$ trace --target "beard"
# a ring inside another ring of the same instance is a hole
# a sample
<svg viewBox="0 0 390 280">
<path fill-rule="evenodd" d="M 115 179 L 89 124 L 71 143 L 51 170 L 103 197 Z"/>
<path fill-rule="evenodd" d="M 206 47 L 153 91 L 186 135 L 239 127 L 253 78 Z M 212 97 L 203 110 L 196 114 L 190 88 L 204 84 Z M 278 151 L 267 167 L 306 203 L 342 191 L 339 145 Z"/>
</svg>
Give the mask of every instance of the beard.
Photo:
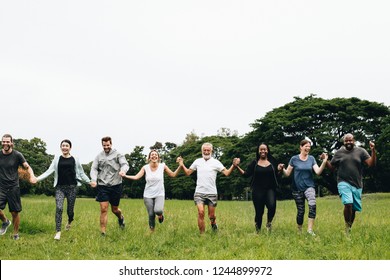
<svg viewBox="0 0 390 280">
<path fill-rule="evenodd" d="M 202 154 L 203 159 L 208 160 L 211 158 L 211 155 L 208 155 Z"/>
<path fill-rule="evenodd" d="M 352 150 L 354 146 L 354 144 L 349 144 L 351 143 L 345 145 L 345 146 L 348 151 Z"/>
<path fill-rule="evenodd" d="M 9 145 L 3 145 L 3 150 L 7 152 L 11 150 L 9 149 L 12 149 L 13 145 L 11 144 Z"/>
</svg>

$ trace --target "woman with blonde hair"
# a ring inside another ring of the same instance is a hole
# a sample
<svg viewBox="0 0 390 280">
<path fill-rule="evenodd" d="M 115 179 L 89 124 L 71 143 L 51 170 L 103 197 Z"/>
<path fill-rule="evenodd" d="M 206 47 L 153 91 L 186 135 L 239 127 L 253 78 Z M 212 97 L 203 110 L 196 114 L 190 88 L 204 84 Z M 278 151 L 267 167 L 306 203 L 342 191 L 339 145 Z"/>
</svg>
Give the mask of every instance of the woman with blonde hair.
<svg viewBox="0 0 390 280">
<path fill-rule="evenodd" d="M 135 175 L 125 175 L 122 177 L 132 180 L 138 180 L 144 176 L 145 176 L 146 183 L 143 196 L 144 198 L 144 203 L 148 213 L 149 219 L 149 229 L 153 232 L 155 228 L 155 217 L 158 216 L 159 223 L 162 223 L 164 220 L 164 203 L 165 199 L 164 176 L 164 172 L 171 177 L 176 177 L 181 168 L 180 164 L 177 169 L 173 172 L 165 163 L 160 162 L 160 156 L 156 150 L 152 150 L 148 155 L 148 159 L 149 163 L 143 166 L 139 172 Z"/>
</svg>

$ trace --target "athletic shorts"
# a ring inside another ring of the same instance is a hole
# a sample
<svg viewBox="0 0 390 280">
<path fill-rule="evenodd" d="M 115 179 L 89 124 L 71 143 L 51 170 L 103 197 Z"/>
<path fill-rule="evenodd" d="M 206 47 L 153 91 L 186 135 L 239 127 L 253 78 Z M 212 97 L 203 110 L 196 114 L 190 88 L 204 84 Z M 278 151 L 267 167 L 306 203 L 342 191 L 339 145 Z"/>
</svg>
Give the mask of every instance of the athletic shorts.
<svg viewBox="0 0 390 280">
<path fill-rule="evenodd" d="M 200 204 L 209 205 L 215 207 L 217 206 L 217 194 L 211 194 L 195 193 L 194 195 L 194 199 L 195 205 Z"/>
<path fill-rule="evenodd" d="M 11 188 L 4 188 L 0 187 L 0 209 L 3 210 L 5 209 L 7 203 L 8 203 L 9 211 L 12 212 L 21 212 L 22 210 L 21 200 L 20 193 L 20 188 L 21 187 L 18 186 Z"/>
<path fill-rule="evenodd" d="M 362 188 L 357 188 L 346 182 L 341 182 L 339 183 L 338 184 L 338 189 L 339 195 L 341 198 L 343 204 L 352 204 L 353 206 L 353 210 L 361 212 L 362 210 L 362 203 L 361 199 L 362 193 Z"/>
<path fill-rule="evenodd" d="M 96 201 L 101 202 L 107 202 L 107 201 L 113 206 L 119 206 L 121 195 L 122 197 L 122 191 L 123 189 L 122 184 L 117 184 L 119 185 L 109 186 L 98 185 L 97 188 L 98 193 L 97 194 Z"/>
</svg>

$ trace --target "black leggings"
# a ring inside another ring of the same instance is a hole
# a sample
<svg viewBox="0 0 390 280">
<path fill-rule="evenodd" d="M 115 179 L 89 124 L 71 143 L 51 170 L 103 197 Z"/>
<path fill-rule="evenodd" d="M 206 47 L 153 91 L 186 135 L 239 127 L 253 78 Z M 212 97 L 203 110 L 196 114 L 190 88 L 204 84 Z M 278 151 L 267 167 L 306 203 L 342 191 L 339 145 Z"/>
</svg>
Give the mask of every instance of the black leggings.
<svg viewBox="0 0 390 280">
<path fill-rule="evenodd" d="M 264 207 L 266 206 L 268 210 L 267 215 L 267 222 L 272 222 L 273 219 L 275 215 L 276 209 L 276 193 L 274 189 L 268 189 L 264 190 L 257 190 L 253 191 L 252 197 L 255 210 L 255 223 L 257 228 L 260 229 L 262 224 L 262 219 L 264 212 Z"/>
</svg>

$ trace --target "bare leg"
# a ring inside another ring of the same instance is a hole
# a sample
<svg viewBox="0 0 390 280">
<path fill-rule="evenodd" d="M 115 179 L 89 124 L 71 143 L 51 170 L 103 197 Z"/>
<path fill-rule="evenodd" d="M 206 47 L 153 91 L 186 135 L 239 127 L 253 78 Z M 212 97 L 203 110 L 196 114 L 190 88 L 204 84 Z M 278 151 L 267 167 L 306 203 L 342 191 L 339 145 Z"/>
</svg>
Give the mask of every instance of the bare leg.
<svg viewBox="0 0 390 280">
<path fill-rule="evenodd" d="M 12 216 L 12 219 L 14 231 L 13 234 L 16 235 L 17 235 L 19 231 L 20 217 L 19 212 L 11 212 Z"/>
<path fill-rule="evenodd" d="M 100 224 L 101 232 L 104 233 L 106 232 L 107 220 L 108 220 L 107 215 L 109 203 L 108 201 L 106 202 L 100 202 L 100 208 L 101 212 L 100 217 Z"/>
<path fill-rule="evenodd" d="M 205 232 L 205 225 L 204 216 L 205 218 L 204 204 L 200 203 L 197 204 L 198 214 L 198 227 L 201 235 L 202 234 Z"/>
</svg>

